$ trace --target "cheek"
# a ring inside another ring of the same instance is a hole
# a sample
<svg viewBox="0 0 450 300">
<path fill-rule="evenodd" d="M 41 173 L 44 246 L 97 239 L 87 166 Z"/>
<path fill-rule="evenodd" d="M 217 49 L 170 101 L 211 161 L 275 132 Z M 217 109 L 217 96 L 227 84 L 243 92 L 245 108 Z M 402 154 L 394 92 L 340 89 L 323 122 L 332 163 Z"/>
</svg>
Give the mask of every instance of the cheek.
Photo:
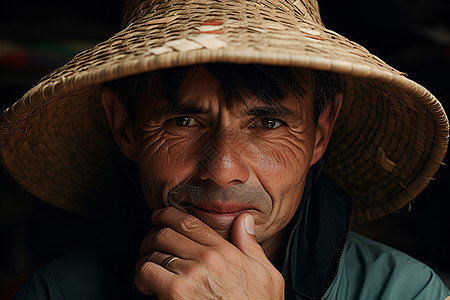
<svg viewBox="0 0 450 300">
<path fill-rule="evenodd" d="M 310 139 L 303 135 L 299 137 L 292 135 L 284 139 L 276 139 L 255 144 L 248 148 L 252 149 L 253 157 L 253 169 L 259 181 L 267 192 L 271 195 L 273 205 L 273 209 L 262 229 L 267 235 L 274 231 L 279 231 L 288 223 L 294 214 L 300 202 L 303 191 L 304 185 L 312 156 L 312 151 L 313 147 Z"/>
<path fill-rule="evenodd" d="M 151 208 L 154 208 L 151 202 L 154 202 L 163 203 L 167 195 L 167 191 L 183 181 L 194 172 L 192 171 L 196 166 L 195 154 L 196 148 L 196 139 L 192 139 L 184 137 L 175 137 L 166 133 L 161 129 L 143 131 L 139 140 L 139 156 L 138 161 L 140 172 L 142 188 L 145 196 Z"/>
<path fill-rule="evenodd" d="M 284 182 L 286 177 L 292 176 L 292 179 L 301 178 L 301 174 L 307 171 L 312 155 L 312 145 L 308 138 L 295 137 L 291 136 L 286 138 L 280 138 L 275 140 L 260 142 L 252 146 L 252 159 L 255 172 L 260 178 L 269 177 L 277 182 Z"/>
<path fill-rule="evenodd" d="M 186 152 L 189 148 L 188 139 L 168 137 L 163 132 L 156 132 L 158 133 L 144 135 L 139 144 L 140 146 L 140 162 L 147 166 L 152 170 L 158 170 L 158 172 L 151 172 L 157 175 L 164 177 L 165 174 L 170 174 L 175 166 L 182 167 L 186 161 L 186 157 L 190 154 Z"/>
</svg>

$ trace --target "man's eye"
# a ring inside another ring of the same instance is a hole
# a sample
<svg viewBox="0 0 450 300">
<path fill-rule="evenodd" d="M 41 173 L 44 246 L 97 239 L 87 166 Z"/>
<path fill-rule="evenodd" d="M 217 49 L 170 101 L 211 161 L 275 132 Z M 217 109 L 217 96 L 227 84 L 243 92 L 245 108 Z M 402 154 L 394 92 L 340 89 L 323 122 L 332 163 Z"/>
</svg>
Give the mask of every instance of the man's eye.
<svg viewBox="0 0 450 300">
<path fill-rule="evenodd" d="M 284 124 L 284 122 L 274 118 L 264 117 L 255 122 L 252 126 L 255 127 L 257 127 L 265 129 L 274 129 Z"/>
<path fill-rule="evenodd" d="M 174 118 L 176 125 L 184 127 L 195 126 L 199 124 L 194 118 L 187 116 L 182 116 L 184 117 L 180 117 Z"/>
</svg>

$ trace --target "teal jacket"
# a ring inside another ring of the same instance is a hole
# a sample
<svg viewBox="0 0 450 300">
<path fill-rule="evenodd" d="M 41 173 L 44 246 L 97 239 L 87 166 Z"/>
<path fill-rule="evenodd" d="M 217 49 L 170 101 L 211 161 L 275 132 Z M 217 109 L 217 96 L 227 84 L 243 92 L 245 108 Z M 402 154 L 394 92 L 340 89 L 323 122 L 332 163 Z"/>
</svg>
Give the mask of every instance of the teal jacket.
<svg viewBox="0 0 450 300">
<path fill-rule="evenodd" d="M 375 299 L 416 299 L 443 300 L 450 295 L 450 291 L 432 269 L 411 257 L 399 251 L 354 233 L 349 233 L 349 237 L 342 258 L 338 274 L 332 285 L 327 291 L 323 299 Z"/>
<path fill-rule="evenodd" d="M 285 279 L 286 299 L 304 300 L 309 299 L 335 299 L 344 300 L 361 299 L 444 300 L 450 293 L 438 276 L 428 267 L 403 253 L 349 231 L 349 226 L 351 219 L 352 201 L 334 182 L 320 172 L 325 162 L 321 161 L 309 170 L 300 206 L 288 227 L 290 235 L 283 249 L 285 254 L 279 268 Z M 127 240 L 133 230 L 124 230 L 122 236 L 118 235 L 124 226 L 116 224 L 115 228 L 108 225 L 97 237 L 97 246 L 81 249 L 51 262 L 34 273 L 23 286 L 17 295 L 15 300 L 66 299 L 100 300 L 105 299 L 152 299 L 138 292 L 133 283 L 134 265 L 139 257 L 133 257 L 133 249 L 140 248 Z M 107 236 L 109 231 L 113 236 Z"/>
<path fill-rule="evenodd" d="M 405 254 L 350 231 L 341 260 L 339 270 L 335 279 L 322 299 L 350 300 L 354 299 L 375 300 L 399 299 L 406 300 L 414 299 L 433 300 L 444 300 L 450 293 L 448 289 L 436 274 L 429 267 Z M 135 291 L 126 296 L 121 292 L 119 286 L 124 284 L 131 286 L 132 282 L 118 283 L 108 270 L 107 264 L 97 252 L 91 249 L 80 249 L 52 262 L 35 272 L 22 287 L 14 300 L 32 300 L 57 299 L 76 300 L 129 299 L 149 299 Z M 115 262 L 109 261 L 110 265 Z"/>
</svg>

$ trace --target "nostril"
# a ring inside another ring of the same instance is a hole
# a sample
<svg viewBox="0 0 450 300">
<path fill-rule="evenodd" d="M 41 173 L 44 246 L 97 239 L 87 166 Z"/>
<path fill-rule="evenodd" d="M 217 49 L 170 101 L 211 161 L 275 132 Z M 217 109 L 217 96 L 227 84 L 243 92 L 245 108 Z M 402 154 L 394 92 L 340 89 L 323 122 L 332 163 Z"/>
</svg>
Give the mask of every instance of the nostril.
<svg viewBox="0 0 450 300">
<path fill-rule="evenodd" d="M 210 180 L 214 182 L 218 185 L 225 188 L 232 185 L 243 183 L 247 181 L 249 177 L 249 172 L 244 164 L 238 160 L 238 161 L 226 156 L 222 156 L 213 160 L 206 164 L 205 161 L 200 162 L 198 166 L 199 174 L 199 178 L 202 180 Z"/>
</svg>

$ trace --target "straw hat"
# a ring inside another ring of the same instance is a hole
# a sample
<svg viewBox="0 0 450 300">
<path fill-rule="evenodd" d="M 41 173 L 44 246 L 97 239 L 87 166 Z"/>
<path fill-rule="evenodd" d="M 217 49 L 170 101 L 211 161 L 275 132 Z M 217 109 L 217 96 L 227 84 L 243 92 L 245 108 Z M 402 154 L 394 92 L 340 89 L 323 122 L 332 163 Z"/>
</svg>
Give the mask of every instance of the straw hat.
<svg viewBox="0 0 450 300">
<path fill-rule="evenodd" d="M 80 211 L 105 188 L 113 175 L 120 171 L 118 153 L 99 100 L 100 89 L 103 82 L 130 75 L 163 68 L 214 62 L 291 66 L 331 71 L 340 74 L 340 83 L 344 93 L 344 104 L 332 136 L 330 161 L 325 172 L 353 198 L 355 207 L 354 224 L 368 221 L 401 208 L 425 188 L 440 165 L 445 154 L 448 140 L 448 121 L 442 106 L 430 92 L 391 67 L 359 45 L 324 27 L 320 17 L 316 0 L 261 0 L 257 1 L 235 0 L 131 0 L 126 2 L 121 31 L 109 39 L 78 55 L 65 65 L 44 78 L 0 117 L 0 157 L 9 172 L 24 188 L 45 201 L 71 211 Z"/>
</svg>

